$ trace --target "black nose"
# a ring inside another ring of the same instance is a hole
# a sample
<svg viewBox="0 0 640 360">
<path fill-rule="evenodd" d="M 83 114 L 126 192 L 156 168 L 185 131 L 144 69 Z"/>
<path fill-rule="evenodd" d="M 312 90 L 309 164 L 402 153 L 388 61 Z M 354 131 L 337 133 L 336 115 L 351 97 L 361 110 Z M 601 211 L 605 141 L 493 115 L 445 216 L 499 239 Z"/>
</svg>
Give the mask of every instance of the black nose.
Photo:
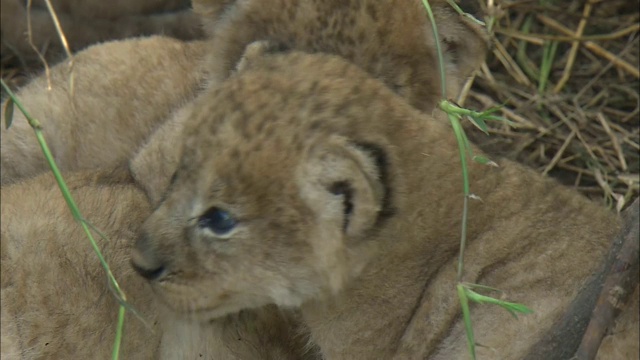
<svg viewBox="0 0 640 360">
<path fill-rule="evenodd" d="M 164 266 L 160 266 L 156 268 L 147 269 L 137 265 L 134 261 L 131 261 L 131 264 L 135 271 L 140 275 L 148 280 L 156 280 L 160 278 L 165 272 L 165 270 Z"/>
<path fill-rule="evenodd" d="M 131 255 L 131 265 L 136 272 L 147 280 L 157 280 L 166 274 L 166 268 L 164 262 L 157 256 L 154 244 L 146 232 L 142 231 L 136 242 Z"/>
</svg>

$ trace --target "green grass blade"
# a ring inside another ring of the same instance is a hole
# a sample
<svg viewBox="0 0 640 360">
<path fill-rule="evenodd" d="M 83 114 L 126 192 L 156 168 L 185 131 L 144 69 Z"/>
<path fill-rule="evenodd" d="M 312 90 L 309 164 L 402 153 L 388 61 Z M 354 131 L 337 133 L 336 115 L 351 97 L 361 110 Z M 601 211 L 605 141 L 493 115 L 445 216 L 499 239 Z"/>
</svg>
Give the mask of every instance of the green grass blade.
<svg viewBox="0 0 640 360">
<path fill-rule="evenodd" d="M 461 306 L 463 316 L 463 320 L 466 332 L 467 338 L 468 349 L 472 359 L 474 360 L 476 359 L 475 344 L 475 339 L 473 330 L 471 322 L 469 305 L 468 300 L 466 293 L 466 289 L 460 282 L 457 286 L 457 291 Z"/>
<path fill-rule="evenodd" d="M 468 116 L 469 121 L 477 128 L 487 135 L 489 135 L 489 132 L 486 124 L 483 118 L 481 117 L 474 117 Z"/>
<path fill-rule="evenodd" d="M 6 129 L 9 129 L 13 121 L 14 105 L 12 98 L 8 98 L 6 102 L 4 111 L 5 121 L 5 125 Z"/>
<path fill-rule="evenodd" d="M 446 99 L 446 75 L 444 62 L 443 53 L 439 39 L 436 22 L 431 8 L 428 0 L 421 0 L 427 12 L 430 22 L 435 42 L 437 57 L 438 55 L 438 64 L 440 77 L 441 89 L 441 94 L 443 99 Z"/>
<path fill-rule="evenodd" d="M 476 155 L 472 157 L 472 159 L 473 161 L 478 163 L 480 164 L 487 165 L 491 166 L 498 167 L 498 164 L 495 162 L 484 156 L 478 155 Z"/>
<path fill-rule="evenodd" d="M 116 329 L 116 333 L 114 343 L 112 354 L 112 360 L 118 360 L 120 348 L 122 340 L 124 320 L 126 311 L 125 307 L 121 305 L 118 312 L 118 321 Z"/>
<path fill-rule="evenodd" d="M 29 114 L 3 80 L 0 79 L 1 86 L 5 89 L 11 100 L 23 114 L 33 129 L 38 142 L 64 198 L 75 220 L 78 221 L 89 240 L 91 245 L 117 294 L 120 299 L 126 300 L 126 296 L 119 286 L 90 231 L 89 227 L 80 212 L 65 182 L 42 133 L 42 128 L 39 122 Z M 124 318 L 125 307 L 120 304 L 119 311 L 123 315 L 119 315 L 118 328 L 114 345 L 112 359 L 117 360 L 120 347 L 121 336 Z"/>
<path fill-rule="evenodd" d="M 468 147 L 468 143 L 461 124 L 458 118 L 450 114 L 448 117 L 453 128 L 455 136 L 457 140 L 460 154 L 460 160 L 462 169 L 463 181 L 463 192 L 465 197 L 469 195 L 469 183 L 467 165 L 467 157 L 466 155 Z"/>
<path fill-rule="evenodd" d="M 540 77 L 538 83 L 538 93 L 543 94 L 547 86 L 548 81 L 552 66 L 554 62 L 555 55 L 558 45 L 558 41 L 548 41 L 544 43 L 543 50 L 543 56 L 541 65 L 540 70 Z"/>
<path fill-rule="evenodd" d="M 472 289 L 479 289 L 496 292 L 500 293 L 504 293 L 504 291 L 496 288 L 484 285 L 472 283 L 463 282 L 462 284 L 467 288 Z"/>
<path fill-rule="evenodd" d="M 507 310 L 510 314 L 516 318 L 518 313 L 525 314 L 529 314 L 533 313 L 533 310 L 521 304 L 509 302 L 497 299 L 477 293 L 470 289 L 466 287 L 466 294 L 471 301 L 483 304 L 485 303 L 490 304 L 497 305 Z"/>
<path fill-rule="evenodd" d="M 535 80 L 539 79 L 540 74 L 536 67 L 527 56 L 527 51 L 528 41 L 520 40 L 517 45 L 516 60 L 522 69 L 525 73 L 531 80 Z M 520 31 L 524 34 L 529 34 L 531 26 L 533 22 L 534 16 L 531 14 L 526 17 L 526 18 Z"/>
</svg>

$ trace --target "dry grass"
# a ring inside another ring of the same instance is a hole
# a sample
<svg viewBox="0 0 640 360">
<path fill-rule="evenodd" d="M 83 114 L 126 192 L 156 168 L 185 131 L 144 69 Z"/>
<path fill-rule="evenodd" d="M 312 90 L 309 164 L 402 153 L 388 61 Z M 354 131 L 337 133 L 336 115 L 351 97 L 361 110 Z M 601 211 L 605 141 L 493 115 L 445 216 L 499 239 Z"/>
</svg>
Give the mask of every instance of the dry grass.
<svg viewBox="0 0 640 360">
<path fill-rule="evenodd" d="M 588 196 L 605 200 L 608 205 L 621 207 L 638 194 L 639 186 L 640 114 L 639 77 L 638 64 L 639 60 L 640 0 L 599 0 L 547 1 L 539 0 L 505 1 L 479 0 L 484 12 L 494 17 L 494 24 L 488 23 L 492 31 L 493 48 L 485 66 L 476 78 L 473 87 L 461 97 L 472 107 L 487 108 L 504 104 L 503 116 L 515 123 L 514 128 L 495 122 L 488 138 L 477 131 L 471 131 L 474 139 L 492 152 L 499 152 L 539 170 L 577 188 Z"/>
<path fill-rule="evenodd" d="M 524 163 L 579 189 L 583 193 L 595 199 L 603 199 L 608 205 L 621 207 L 638 194 L 640 177 L 639 160 L 640 143 L 639 46 L 640 0 L 523 0 L 517 1 L 495 0 L 477 0 L 483 11 L 495 20 L 489 24 L 493 39 L 492 53 L 472 85 L 459 100 L 473 108 L 483 109 L 504 104 L 502 115 L 516 124 L 514 128 L 498 123 L 493 124 L 490 137 L 470 129 L 469 135 L 491 152 L 497 152 Z M 11 87 L 18 87 L 35 70 L 24 65 L 10 54 L 2 54 L 0 65 L 1 76 Z"/>
</svg>

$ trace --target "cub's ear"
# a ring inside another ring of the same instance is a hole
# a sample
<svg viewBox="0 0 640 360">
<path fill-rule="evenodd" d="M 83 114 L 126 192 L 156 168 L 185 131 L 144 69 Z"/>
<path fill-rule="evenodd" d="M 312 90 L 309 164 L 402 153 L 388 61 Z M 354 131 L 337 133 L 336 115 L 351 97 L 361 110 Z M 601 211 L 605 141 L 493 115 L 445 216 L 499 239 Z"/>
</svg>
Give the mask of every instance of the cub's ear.
<svg viewBox="0 0 640 360">
<path fill-rule="evenodd" d="M 382 148 L 375 145 L 354 143 L 341 136 L 334 136 L 322 144 L 311 149 L 305 162 L 301 166 L 298 179 L 302 198 L 315 213 L 323 229 L 334 234 L 340 232 L 347 238 L 361 238 L 388 214 L 390 196 L 387 181 L 387 158 Z"/>
<path fill-rule="evenodd" d="M 237 4 L 238 0 L 192 0 L 192 5 L 195 13 L 200 17 L 204 27 L 205 32 L 210 36 L 215 32 L 216 23 L 223 17 L 225 13 L 233 9 Z"/>
<path fill-rule="evenodd" d="M 288 49 L 284 44 L 268 40 L 258 40 L 260 41 L 255 41 L 246 46 L 245 50 L 242 56 L 236 66 L 236 72 L 239 72 L 248 67 L 256 61 L 261 57 L 267 54 L 271 54 L 284 52 L 288 50 Z"/>
<path fill-rule="evenodd" d="M 454 75 L 449 77 L 457 80 L 460 84 L 453 84 L 457 88 L 461 86 L 467 78 L 471 76 L 474 71 L 480 68 L 486 57 L 489 44 L 489 37 L 484 27 L 471 18 L 471 15 L 459 15 L 445 0 L 434 4 L 434 13 L 441 43 L 444 45 L 443 50 L 448 72 Z"/>
<path fill-rule="evenodd" d="M 172 117 L 153 133 L 146 144 L 142 147 L 129 163 L 129 168 L 133 177 L 138 185 L 144 190 L 150 202 L 154 207 L 158 205 L 167 191 L 171 182 L 172 177 L 178 167 L 180 159 L 183 140 L 182 132 L 185 124 L 191 113 L 193 105 L 187 105 L 174 113 Z"/>
</svg>

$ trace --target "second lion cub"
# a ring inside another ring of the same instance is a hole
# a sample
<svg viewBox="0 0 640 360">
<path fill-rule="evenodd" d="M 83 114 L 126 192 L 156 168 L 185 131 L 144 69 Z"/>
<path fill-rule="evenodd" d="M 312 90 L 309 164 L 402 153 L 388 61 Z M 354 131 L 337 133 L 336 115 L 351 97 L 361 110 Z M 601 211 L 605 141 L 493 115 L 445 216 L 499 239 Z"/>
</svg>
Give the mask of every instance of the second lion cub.
<svg viewBox="0 0 640 360">
<path fill-rule="evenodd" d="M 70 82 L 71 78 L 66 64 L 56 65 L 51 72 L 51 90 L 45 76 L 39 76 L 17 93 L 18 98 L 30 114 L 40 122 L 46 140 L 59 167 L 64 170 L 111 169 L 128 161 L 132 154 L 146 139 L 172 112 L 191 100 L 204 82 L 204 70 L 200 69 L 199 64 L 206 50 L 203 42 L 188 43 L 165 37 L 151 37 L 112 42 L 93 46 L 77 54 L 75 60 L 72 87 Z M 2 125 L 0 139 L 1 181 L 3 185 L 25 178 L 32 177 L 48 169 L 32 130 L 22 113 L 16 109 L 12 125 L 8 130 Z"/>
<path fill-rule="evenodd" d="M 437 60 L 436 47 L 431 24 L 422 0 L 276 0 L 272 1 L 250 0 L 243 1 L 193 0 L 194 10 L 200 14 L 211 37 L 207 62 L 213 79 L 219 81 L 229 76 L 244 52 L 247 45 L 256 41 L 267 41 L 289 49 L 317 53 L 326 53 L 338 55 L 357 65 L 383 82 L 417 108 L 429 112 L 437 105 L 437 100 L 442 99 Z M 447 98 L 454 98 L 459 94 L 462 83 L 484 62 L 487 49 L 486 33 L 482 27 L 457 13 L 446 0 L 430 0 L 442 46 L 447 78 Z"/>
</svg>

